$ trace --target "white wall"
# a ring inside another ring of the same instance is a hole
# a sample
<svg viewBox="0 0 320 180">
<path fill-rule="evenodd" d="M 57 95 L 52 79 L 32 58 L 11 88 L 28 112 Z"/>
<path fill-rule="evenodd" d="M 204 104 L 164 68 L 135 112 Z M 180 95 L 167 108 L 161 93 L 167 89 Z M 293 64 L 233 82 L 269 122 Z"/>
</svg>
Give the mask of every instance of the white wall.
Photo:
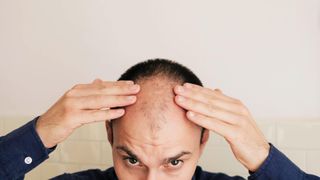
<svg viewBox="0 0 320 180">
<path fill-rule="evenodd" d="M 320 0 L 275 0 L 263 1 L 259 0 L 225 1 L 112 1 L 100 0 L 96 1 L 62 0 L 49 1 L 39 0 L 0 0 L 0 7 L 0 114 L 9 115 L 23 114 L 30 115 L 42 113 L 65 91 L 75 83 L 92 81 L 96 76 L 113 81 L 127 68 L 135 63 L 149 58 L 162 57 L 179 61 L 194 70 L 209 87 L 219 87 L 226 92 L 243 100 L 257 117 L 320 117 Z"/>
<path fill-rule="evenodd" d="M 206 86 L 214 88 L 219 87 L 228 94 L 242 100 L 251 110 L 256 119 L 274 120 L 278 123 L 284 119 L 291 121 L 295 119 L 320 119 L 320 0 L 267 0 L 217 1 L 213 0 L 199 1 L 147 0 L 143 1 L 69 0 L 0 0 L 0 116 L 29 117 L 41 114 L 62 95 L 65 91 L 76 83 L 87 83 L 98 77 L 107 80 L 116 80 L 125 69 L 142 60 L 159 57 L 173 59 L 191 68 L 205 82 Z M 307 165 L 305 152 L 301 161 Z M 294 152 L 292 157 L 300 158 Z M 11 128 L 0 127 L 6 131 Z M 230 172 L 238 172 L 231 169 Z M 0 121 L 0 125 L 5 123 Z"/>
</svg>

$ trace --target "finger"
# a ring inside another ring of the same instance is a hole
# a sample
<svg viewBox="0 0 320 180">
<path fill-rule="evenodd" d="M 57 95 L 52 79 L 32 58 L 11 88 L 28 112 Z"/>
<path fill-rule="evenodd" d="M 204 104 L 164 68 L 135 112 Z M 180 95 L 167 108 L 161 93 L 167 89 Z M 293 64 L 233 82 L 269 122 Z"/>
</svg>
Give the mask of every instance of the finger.
<svg viewBox="0 0 320 180">
<path fill-rule="evenodd" d="M 130 95 L 137 94 L 140 90 L 140 86 L 136 84 L 134 85 L 126 84 L 123 84 L 119 85 L 114 85 L 107 87 L 94 87 L 90 88 L 74 89 L 70 90 L 67 94 L 67 96 L 71 96 L 78 97 L 82 96 L 99 95 Z"/>
<path fill-rule="evenodd" d="M 95 110 L 87 112 L 84 112 L 82 115 L 84 124 L 96 122 L 104 121 L 118 118 L 124 115 L 125 111 L 124 109 L 110 109 L 106 110 Z"/>
<path fill-rule="evenodd" d="M 235 124 L 241 120 L 242 116 L 238 115 L 233 113 L 219 108 L 212 105 L 206 104 L 202 102 L 198 101 L 188 98 L 179 95 L 175 97 L 177 104 L 186 109 L 195 112 L 214 118 L 220 119 L 226 123 L 231 124 Z"/>
<path fill-rule="evenodd" d="M 124 85 L 128 84 L 130 85 L 135 83 L 132 81 L 102 81 L 99 79 L 94 80 L 92 83 L 84 84 L 79 84 L 75 85 L 72 89 L 80 89 L 84 88 L 101 87 L 108 87 L 114 85 Z"/>
<path fill-rule="evenodd" d="M 220 120 L 216 118 L 206 116 L 192 111 L 188 111 L 186 115 L 189 120 L 200 126 L 213 131 L 220 135 L 221 136 L 226 138 L 230 136 L 230 134 L 234 132 L 234 127 L 228 124 L 227 124 Z"/>
<path fill-rule="evenodd" d="M 210 105 L 232 112 L 236 114 L 240 114 L 242 113 L 244 109 L 240 104 L 232 102 L 233 101 L 227 101 L 222 98 L 220 98 L 212 93 L 210 94 L 209 94 L 199 91 L 193 90 L 195 89 L 186 88 L 182 86 L 176 86 L 174 89 L 176 93 L 177 94 L 194 100 L 202 102 L 206 104 Z"/>
<path fill-rule="evenodd" d="M 95 79 L 92 83 L 92 84 L 96 84 L 104 82 L 100 79 L 99 78 Z"/>
<path fill-rule="evenodd" d="M 96 79 L 92 82 L 92 84 L 107 83 L 116 83 L 114 82 L 121 83 L 131 84 L 135 83 L 131 80 L 126 80 L 112 81 L 104 81 L 98 78 Z"/>
<path fill-rule="evenodd" d="M 93 96 L 78 97 L 77 96 L 72 104 L 72 106 L 73 106 L 78 109 L 89 110 L 107 108 L 117 107 L 130 105 L 134 103 L 136 100 L 136 96 L 118 96 L 98 95 L 91 95 Z"/>
<path fill-rule="evenodd" d="M 188 83 L 184 83 L 184 85 L 183 86 L 187 88 L 194 89 L 192 90 L 202 92 L 209 95 L 215 95 L 215 96 L 228 101 L 236 101 L 236 99 L 226 96 L 222 93 L 221 94 L 221 90 L 213 90 L 209 88 L 204 87 L 194 84 Z"/>
<path fill-rule="evenodd" d="M 120 85 L 123 84 L 127 84 L 131 85 L 134 84 L 134 81 L 130 80 L 120 80 L 118 81 L 102 81 L 102 84 L 108 85 L 113 84 L 115 83 Z"/>
</svg>

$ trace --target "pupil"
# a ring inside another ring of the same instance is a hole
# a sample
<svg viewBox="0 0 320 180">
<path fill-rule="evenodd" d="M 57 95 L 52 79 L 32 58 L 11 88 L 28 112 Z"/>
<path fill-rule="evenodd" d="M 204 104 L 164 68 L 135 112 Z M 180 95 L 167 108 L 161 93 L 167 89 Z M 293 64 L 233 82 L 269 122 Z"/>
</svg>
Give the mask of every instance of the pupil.
<svg viewBox="0 0 320 180">
<path fill-rule="evenodd" d="M 176 165 L 180 162 L 177 160 L 175 160 L 171 162 L 172 165 Z"/>
<path fill-rule="evenodd" d="M 138 161 L 137 160 L 132 158 L 130 160 L 129 158 L 129 162 L 132 164 L 134 164 Z"/>
</svg>

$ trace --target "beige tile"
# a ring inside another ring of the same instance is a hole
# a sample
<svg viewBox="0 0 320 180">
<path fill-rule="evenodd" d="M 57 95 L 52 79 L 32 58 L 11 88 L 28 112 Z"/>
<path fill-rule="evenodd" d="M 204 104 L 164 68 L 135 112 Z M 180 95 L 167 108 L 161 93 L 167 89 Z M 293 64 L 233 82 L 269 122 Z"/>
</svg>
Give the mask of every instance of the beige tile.
<svg viewBox="0 0 320 180">
<path fill-rule="evenodd" d="M 307 172 L 310 173 L 318 175 L 320 175 L 320 150 L 315 150 L 317 151 L 307 151 L 307 159 L 306 157 L 307 165 Z"/>
<path fill-rule="evenodd" d="M 22 126 L 28 122 L 32 120 L 32 118 L 28 117 L 4 117 L 3 128 L 4 126 L 3 132 L 4 130 L 4 134 L 6 134 Z"/>
<path fill-rule="evenodd" d="M 92 140 L 103 141 L 107 140 L 107 135 L 104 123 L 102 122 L 97 122 L 99 123 L 94 123 L 85 125 L 77 129 L 68 139 L 75 140 Z"/>
<path fill-rule="evenodd" d="M 41 167 L 41 165 L 37 167 L 25 175 L 25 180 L 41 180 L 41 173 L 43 170 Z"/>
<path fill-rule="evenodd" d="M 58 145 L 58 146 L 54 151 L 49 154 L 49 158 L 48 161 L 51 162 L 59 162 L 60 160 L 60 145 Z"/>
<path fill-rule="evenodd" d="M 225 173 L 229 175 L 238 175 L 238 174 L 247 176 L 247 170 L 237 161 L 229 147 L 222 147 L 220 148 L 206 148 L 199 162 L 199 165 L 203 167 L 203 169 L 211 172 L 220 172 Z"/>
<path fill-rule="evenodd" d="M 112 151 L 111 144 L 110 146 L 109 142 L 101 142 L 101 162 L 99 163 L 106 164 L 108 167 L 113 166 Z"/>
<path fill-rule="evenodd" d="M 275 122 L 271 120 L 270 121 L 264 120 L 266 121 L 257 121 L 258 126 L 263 133 L 266 138 L 268 141 L 269 142 L 273 144 L 276 144 L 276 137 L 275 132 L 276 134 L 276 129 Z"/>
<path fill-rule="evenodd" d="M 298 150 L 287 148 L 279 148 L 279 150 L 283 153 L 295 164 L 300 168 L 303 170 L 306 170 L 306 151 L 304 150 Z"/>
<path fill-rule="evenodd" d="M 60 146 L 60 160 L 61 162 L 74 163 L 79 163 L 83 164 L 87 163 L 92 164 L 99 164 L 101 160 L 100 161 L 101 155 L 101 143 L 97 141 L 64 141 Z"/>
<path fill-rule="evenodd" d="M 320 136 L 320 120 L 318 121 L 309 121 L 291 122 L 285 123 L 279 122 L 277 125 L 277 143 L 279 147 L 290 148 L 312 149 L 320 149 L 320 141 L 317 140 Z"/>
<path fill-rule="evenodd" d="M 1 117 L 0 120 L 0 136 L 4 136 L 5 135 L 4 130 L 4 121 Z"/>
</svg>

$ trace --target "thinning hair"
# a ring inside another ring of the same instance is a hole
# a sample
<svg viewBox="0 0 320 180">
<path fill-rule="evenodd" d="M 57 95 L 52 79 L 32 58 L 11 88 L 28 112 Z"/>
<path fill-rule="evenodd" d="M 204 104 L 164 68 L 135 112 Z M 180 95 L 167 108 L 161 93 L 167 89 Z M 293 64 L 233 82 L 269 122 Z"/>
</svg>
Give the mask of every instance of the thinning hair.
<svg viewBox="0 0 320 180">
<path fill-rule="evenodd" d="M 165 78 L 173 82 L 180 83 L 178 84 L 183 84 L 187 82 L 201 86 L 203 86 L 202 82 L 200 80 L 190 69 L 183 65 L 177 62 L 171 60 L 165 59 L 148 59 L 150 60 L 143 61 L 136 64 L 132 66 L 123 73 L 118 80 L 130 80 L 135 82 L 136 83 L 143 81 L 145 81 L 152 78 L 157 77 Z M 200 142 L 202 141 L 203 135 L 205 129 L 203 128 L 202 127 Z M 111 120 L 111 124 L 112 126 L 112 122 Z"/>
</svg>

